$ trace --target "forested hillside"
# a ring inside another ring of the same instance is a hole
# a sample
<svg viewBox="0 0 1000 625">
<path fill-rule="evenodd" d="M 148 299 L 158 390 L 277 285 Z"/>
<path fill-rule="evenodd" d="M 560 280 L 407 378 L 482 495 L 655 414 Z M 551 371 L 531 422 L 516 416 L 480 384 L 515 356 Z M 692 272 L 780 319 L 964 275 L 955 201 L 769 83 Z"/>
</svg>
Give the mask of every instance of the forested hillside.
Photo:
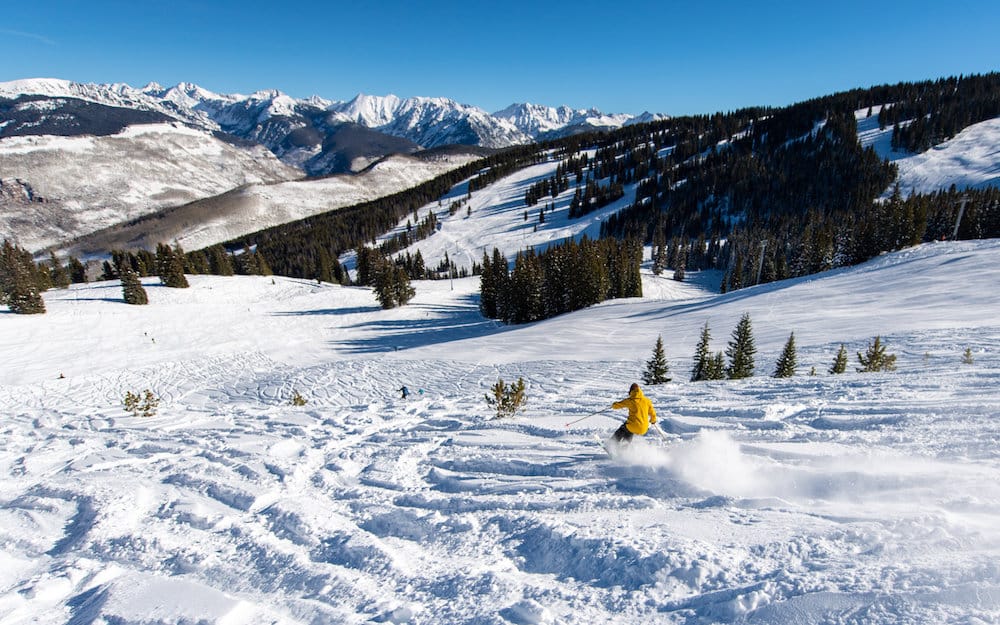
<svg viewBox="0 0 1000 625">
<path fill-rule="evenodd" d="M 467 177 L 470 193 L 553 153 L 561 160 L 553 177 L 536 182 L 525 195 L 523 208 L 541 206 L 563 193 L 571 193 L 568 218 L 577 219 L 623 196 L 626 187 L 634 190 L 634 201 L 602 224 L 602 236 L 634 238 L 653 244 L 662 266 L 681 264 L 689 268 L 726 268 L 725 290 L 861 262 L 878 254 L 928 240 L 951 237 L 960 208 L 965 204 L 959 239 L 1000 236 L 1000 197 L 995 188 L 950 191 L 907 197 L 894 188 L 896 167 L 858 142 L 857 121 L 860 116 L 878 115 L 880 124 L 893 129 L 892 143 L 900 149 L 915 150 L 944 141 L 969 125 L 1000 114 L 1000 73 L 860 89 L 819 98 L 783 108 L 753 108 L 711 115 L 681 117 L 604 133 L 585 134 L 510 150 L 389 198 L 271 229 L 228 243 L 229 249 L 255 248 L 278 274 L 317 278 L 322 264 L 372 240 L 407 217 L 428 204 Z M 382 245 L 384 254 L 392 254 L 435 230 L 432 222 Z M 435 259 L 423 259 L 417 277 L 431 277 Z"/>
<path fill-rule="evenodd" d="M 1000 237 L 1000 191 L 988 181 L 978 188 L 942 188 L 931 193 L 911 193 L 899 187 L 897 166 L 858 137 L 859 120 L 872 129 L 875 116 L 899 157 L 948 140 L 971 125 L 1000 116 L 1000 73 L 852 90 L 780 108 L 751 108 L 711 115 L 680 117 L 512 148 L 467 165 L 401 193 L 260 231 L 225 243 L 231 262 L 220 262 L 220 248 L 189 252 L 187 268 L 190 273 L 269 270 L 281 275 L 347 283 L 352 275 L 341 263 L 374 252 L 392 261 L 412 279 L 450 277 L 481 273 L 484 263 L 499 272 L 488 239 L 468 243 L 483 252 L 461 267 L 450 257 L 424 258 L 415 244 L 440 230 L 442 220 L 468 217 L 473 208 L 465 200 L 541 163 L 553 164 L 524 184 L 520 197 L 503 204 L 509 220 L 540 228 L 551 222 L 594 224 L 594 236 L 652 244 L 656 272 L 670 267 L 679 280 L 687 269 L 724 269 L 723 291 L 863 262 L 879 254 L 930 240 Z M 549 302 L 546 306 L 528 305 L 534 312 L 496 314 L 507 321 L 536 319 L 577 307 L 545 291 L 543 275 L 528 268 L 549 266 L 542 250 L 525 243 L 520 250 L 504 250 L 506 264 L 519 276 L 538 275 L 538 280 L 494 281 L 501 290 L 519 282 L 534 292 L 509 296 L 523 302 Z M 634 290 L 599 286 L 595 289 L 611 297 Z M 145 264 L 134 256 L 132 265 L 141 275 Z M 115 266 L 107 265 L 105 277 L 115 277 Z M 375 278 L 365 273 L 363 284 Z"/>
</svg>

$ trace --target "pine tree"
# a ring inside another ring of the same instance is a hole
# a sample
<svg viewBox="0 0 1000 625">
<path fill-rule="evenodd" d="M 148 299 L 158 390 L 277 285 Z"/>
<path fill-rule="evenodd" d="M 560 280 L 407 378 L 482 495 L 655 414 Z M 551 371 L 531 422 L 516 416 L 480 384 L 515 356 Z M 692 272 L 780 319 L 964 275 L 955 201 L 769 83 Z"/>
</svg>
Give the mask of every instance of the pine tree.
<svg viewBox="0 0 1000 625">
<path fill-rule="evenodd" d="M 652 356 L 646 365 L 646 369 L 643 375 L 643 380 L 645 384 L 650 385 L 662 384 L 670 381 L 669 372 L 669 367 L 665 355 L 662 336 L 658 336 L 653 352 Z"/>
<path fill-rule="evenodd" d="M 178 244 L 173 250 L 168 245 L 161 243 L 157 245 L 156 260 L 156 264 L 157 274 L 165 286 L 173 288 L 188 288 L 189 285 L 184 274 L 183 257 L 183 252 Z"/>
<path fill-rule="evenodd" d="M 729 379 L 740 379 L 751 377 L 754 371 L 754 356 L 756 352 L 755 342 L 753 337 L 750 317 L 748 313 L 744 313 L 732 334 L 732 338 L 728 345 L 726 354 L 729 359 L 729 365 L 726 372 Z"/>
<path fill-rule="evenodd" d="M 120 276 L 124 300 L 127 304 L 138 305 L 144 305 L 148 304 L 148 296 L 137 274 L 128 262 L 123 262 L 118 265 L 118 272 Z"/>
<path fill-rule="evenodd" d="M 220 243 L 211 247 L 208 251 L 210 272 L 215 275 L 224 276 L 232 276 L 234 272 L 232 261 L 230 255 Z"/>
<path fill-rule="evenodd" d="M 397 265 L 389 259 L 383 257 L 375 259 L 374 266 L 374 289 L 376 297 L 383 309 L 389 309 L 404 305 L 415 295 L 415 291 L 410 284 L 409 278 L 405 269 Z"/>
<path fill-rule="evenodd" d="M 408 274 L 404 268 L 396 266 L 395 269 L 395 278 L 393 286 L 394 296 L 397 306 L 405 306 L 415 295 L 415 290 L 411 285 Z"/>
<path fill-rule="evenodd" d="M 274 274 L 269 264 L 263 254 L 258 251 L 254 253 L 255 260 L 257 265 L 258 275 L 265 276 L 270 276 Z M 337 263 L 336 258 L 332 262 Z"/>
<path fill-rule="evenodd" d="M 5 303 L 14 314 L 41 314 L 47 312 L 35 276 L 35 266 L 30 253 L 17 246 L 11 244 L 5 239 L 0 255 L 0 303 Z"/>
<path fill-rule="evenodd" d="M 974 359 L 973 354 L 971 348 L 967 347 L 963 353 L 962 362 L 963 364 L 970 365 L 974 364 Z"/>
<path fill-rule="evenodd" d="M 517 382 L 509 385 L 501 379 L 490 389 L 492 393 L 485 396 L 487 404 L 496 409 L 496 418 L 513 417 L 518 411 L 522 409 L 526 401 L 525 384 L 523 378 L 519 378 Z"/>
<path fill-rule="evenodd" d="M 862 367 L 857 369 L 858 372 L 872 372 L 895 371 L 895 366 L 896 356 L 893 354 L 885 354 L 886 346 L 881 343 L 880 336 L 876 336 L 873 342 L 869 344 L 864 355 L 859 352 L 857 354 L 860 363 Z"/>
<path fill-rule="evenodd" d="M 482 265 L 482 270 L 480 276 L 480 299 L 479 306 L 481 314 L 487 318 L 493 319 L 497 318 L 497 302 L 498 290 L 493 270 L 492 262 L 489 255 L 484 251 Z"/>
<path fill-rule="evenodd" d="M 703 327 L 694 357 L 694 365 L 692 370 L 691 381 L 702 381 L 710 379 L 708 375 L 712 356 L 709 350 L 710 341 L 711 337 L 707 321 Z"/>
<path fill-rule="evenodd" d="M 723 352 L 719 351 L 708 361 L 706 372 L 706 380 L 722 380 L 726 378 L 726 370 Z"/>
<path fill-rule="evenodd" d="M 390 309 L 397 306 L 396 295 L 396 287 L 395 283 L 397 275 L 393 263 L 387 259 L 383 258 L 379 258 L 374 261 L 372 271 L 374 275 L 372 281 L 372 285 L 374 289 L 375 295 L 383 309 Z"/>
<path fill-rule="evenodd" d="M 653 261 L 652 270 L 655 275 L 659 276 L 663 271 L 667 264 L 666 238 L 662 227 L 658 226 L 654 233 L 653 240 Z"/>
<path fill-rule="evenodd" d="M 834 374 L 843 374 L 846 370 L 848 362 L 848 358 L 846 348 L 844 344 L 841 344 L 832 366 L 829 370 L 829 373 Z"/>
<path fill-rule="evenodd" d="M 318 252 L 317 259 L 316 279 L 320 282 L 330 283 L 334 282 L 331 256 L 325 247 L 320 247 Z"/>
<path fill-rule="evenodd" d="M 87 281 L 86 269 L 82 262 L 77 257 L 70 256 L 68 264 L 69 266 L 69 271 L 72 283 L 86 283 Z"/>
<path fill-rule="evenodd" d="M 53 286 L 57 288 L 67 288 L 71 282 L 69 274 L 65 267 L 57 259 L 54 252 L 50 252 L 50 275 Z"/>
<path fill-rule="evenodd" d="M 794 376 L 796 365 L 796 351 L 794 333 L 792 333 L 787 341 L 782 353 L 777 362 L 773 376 L 777 378 L 786 378 Z"/>
<path fill-rule="evenodd" d="M 682 242 L 677 245 L 674 253 L 673 262 L 674 270 L 673 279 L 680 282 L 684 281 L 686 275 L 687 253 L 686 248 Z"/>
</svg>

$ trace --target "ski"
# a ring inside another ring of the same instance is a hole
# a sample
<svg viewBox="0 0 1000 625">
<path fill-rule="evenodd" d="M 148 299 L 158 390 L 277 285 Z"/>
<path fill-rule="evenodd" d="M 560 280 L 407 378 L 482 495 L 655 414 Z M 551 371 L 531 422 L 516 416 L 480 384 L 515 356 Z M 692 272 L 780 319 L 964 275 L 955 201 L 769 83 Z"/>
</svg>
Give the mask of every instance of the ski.
<svg viewBox="0 0 1000 625">
<path fill-rule="evenodd" d="M 614 457 L 608 444 L 608 442 L 595 433 L 593 438 L 600 444 L 602 448 L 610 459 Z"/>
</svg>

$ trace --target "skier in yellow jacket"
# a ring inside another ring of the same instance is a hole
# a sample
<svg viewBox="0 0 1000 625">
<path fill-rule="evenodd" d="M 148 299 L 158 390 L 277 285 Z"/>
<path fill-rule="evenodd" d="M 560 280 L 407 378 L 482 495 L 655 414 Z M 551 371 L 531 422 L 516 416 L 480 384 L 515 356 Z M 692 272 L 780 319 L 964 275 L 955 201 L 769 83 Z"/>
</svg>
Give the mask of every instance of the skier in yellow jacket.
<svg viewBox="0 0 1000 625">
<path fill-rule="evenodd" d="M 657 420 L 656 412 L 650 400 L 646 398 L 637 384 L 633 383 L 630 388 L 628 397 L 611 405 L 613 409 L 627 408 L 629 413 L 626 421 L 614 433 L 613 438 L 619 443 L 631 441 L 633 435 L 645 435 L 649 428 L 650 424 L 655 424 Z"/>
</svg>

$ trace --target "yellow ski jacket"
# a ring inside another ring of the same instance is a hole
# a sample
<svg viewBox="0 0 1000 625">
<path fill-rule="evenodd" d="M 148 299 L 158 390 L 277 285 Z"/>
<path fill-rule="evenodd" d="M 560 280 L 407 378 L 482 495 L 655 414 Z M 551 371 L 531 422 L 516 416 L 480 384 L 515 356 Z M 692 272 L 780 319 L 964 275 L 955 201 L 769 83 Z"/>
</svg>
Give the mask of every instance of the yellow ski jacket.
<svg viewBox="0 0 1000 625">
<path fill-rule="evenodd" d="M 655 409 L 649 399 L 645 397 L 637 385 L 629 394 L 627 398 L 612 404 L 612 409 L 628 408 L 629 414 L 625 426 L 632 433 L 638 435 L 645 435 L 651 423 L 656 423 L 657 419 Z"/>
</svg>

